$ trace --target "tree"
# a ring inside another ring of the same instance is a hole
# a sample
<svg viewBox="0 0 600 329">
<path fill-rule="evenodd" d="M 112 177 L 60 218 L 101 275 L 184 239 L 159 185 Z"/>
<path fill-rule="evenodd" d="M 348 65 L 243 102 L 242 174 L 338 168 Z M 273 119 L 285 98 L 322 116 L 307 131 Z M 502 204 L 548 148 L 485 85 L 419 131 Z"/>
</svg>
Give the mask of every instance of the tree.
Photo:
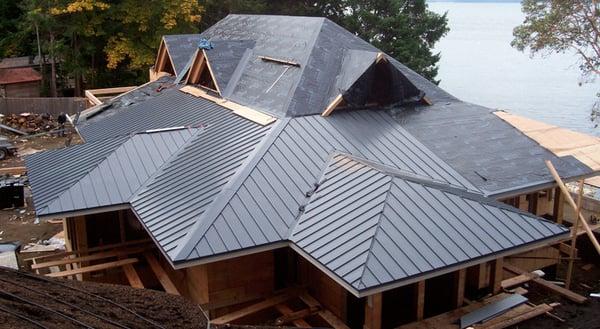
<svg viewBox="0 0 600 329">
<path fill-rule="evenodd" d="M 207 27 L 230 13 L 259 13 L 316 16 L 326 17 L 339 24 L 353 33 L 366 40 L 430 80 L 435 81 L 438 69 L 437 64 L 440 58 L 440 54 L 433 54 L 432 50 L 435 44 L 448 32 L 447 19 L 446 15 L 440 15 L 429 11 L 425 0 L 294 0 L 264 1 L 256 0 L 248 2 L 235 0 L 220 1 L 214 0 L 204 0 L 206 12 L 202 27 Z"/>
<path fill-rule="evenodd" d="M 590 82 L 596 79 L 600 74 L 600 8 L 596 0 L 523 0 L 522 9 L 526 16 L 524 23 L 513 30 L 514 39 L 511 45 L 521 51 L 529 50 L 532 55 L 556 53 L 575 52 L 579 58 L 579 66 L 584 82 Z M 593 110 L 592 120 L 598 117 L 599 102 L 597 102 Z"/>
</svg>

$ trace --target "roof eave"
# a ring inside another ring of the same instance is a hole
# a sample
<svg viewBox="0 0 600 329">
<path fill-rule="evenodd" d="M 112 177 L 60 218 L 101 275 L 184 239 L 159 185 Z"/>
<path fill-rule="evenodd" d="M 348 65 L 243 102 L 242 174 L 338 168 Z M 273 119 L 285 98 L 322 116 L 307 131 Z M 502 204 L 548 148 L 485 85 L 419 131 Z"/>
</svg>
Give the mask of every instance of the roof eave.
<svg viewBox="0 0 600 329">
<path fill-rule="evenodd" d="M 496 199 L 503 199 L 517 196 L 538 191 L 547 189 L 552 188 L 558 186 L 554 180 L 546 180 L 548 181 L 535 182 L 535 183 L 523 185 L 495 191 L 491 192 L 484 192 L 484 196 Z M 581 179 L 585 179 L 597 176 L 600 172 L 600 171 L 593 171 L 586 174 L 568 177 L 562 180 L 566 183 L 576 181 Z"/>
</svg>

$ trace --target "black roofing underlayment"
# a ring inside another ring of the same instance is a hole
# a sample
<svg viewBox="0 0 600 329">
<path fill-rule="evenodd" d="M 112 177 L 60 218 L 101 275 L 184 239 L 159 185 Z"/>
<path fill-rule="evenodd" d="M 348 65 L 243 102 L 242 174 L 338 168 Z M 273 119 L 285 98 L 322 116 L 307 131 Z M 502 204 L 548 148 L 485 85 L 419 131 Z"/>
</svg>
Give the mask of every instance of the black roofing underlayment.
<svg viewBox="0 0 600 329">
<path fill-rule="evenodd" d="M 180 78 L 195 52 L 201 36 L 212 40 L 214 49 L 205 50 L 223 97 L 276 117 L 278 121 L 264 127 L 210 101 L 181 92 L 174 77 L 166 77 L 112 101 L 100 111 L 90 110 L 76 127 L 87 143 L 59 151 L 49 151 L 26 158 L 37 212 L 43 217 L 64 216 L 66 211 L 105 206 L 129 206 L 174 266 L 183 267 L 238 251 L 291 245 L 357 294 L 372 289 L 507 252 L 536 243 L 556 239 L 569 232 L 564 228 L 485 197 L 503 195 L 554 182 L 544 166 L 544 160 L 551 160 L 565 179 L 590 174 L 591 170 L 573 158 L 556 157 L 487 109 L 460 101 L 390 57 L 385 64 L 398 92 L 391 97 L 396 104 L 384 107 L 341 109 L 324 118 L 320 114 L 337 95 L 353 93 L 356 84 L 368 86 L 379 50 L 325 18 L 230 15 L 200 35 L 170 36 L 164 38 Z M 124 179 L 115 178 L 123 166 L 134 166 L 142 171 L 134 178 L 123 174 Z M 261 60 L 259 55 L 300 63 L 299 67 Z M 425 106 L 410 101 L 425 94 L 435 105 Z M 118 197 L 106 196 L 101 203 L 85 196 L 118 192 Z M 155 142 L 176 137 L 177 141 L 163 147 Z M 144 133 L 148 130 L 181 127 L 173 131 Z M 354 95 L 361 105 L 366 96 L 362 91 Z M 145 152 L 137 152 L 133 145 L 144 145 Z M 59 170 L 47 171 L 47 162 Z M 85 197 L 72 197 L 75 190 Z"/>
</svg>

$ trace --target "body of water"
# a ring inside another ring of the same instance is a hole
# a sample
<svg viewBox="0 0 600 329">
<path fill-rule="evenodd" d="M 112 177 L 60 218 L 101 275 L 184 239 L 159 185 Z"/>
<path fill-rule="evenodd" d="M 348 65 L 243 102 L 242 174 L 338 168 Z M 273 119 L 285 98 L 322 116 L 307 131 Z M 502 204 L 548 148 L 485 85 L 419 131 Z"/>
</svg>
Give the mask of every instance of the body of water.
<svg viewBox="0 0 600 329">
<path fill-rule="evenodd" d="M 600 90 L 600 83 L 579 85 L 580 75 L 577 65 L 577 57 L 572 54 L 554 54 L 544 57 L 537 56 L 532 59 L 528 53 L 520 52 L 510 46 L 513 28 L 519 25 L 524 19 L 520 3 L 462 2 L 429 2 L 430 9 L 439 13 L 448 12 L 450 31 L 438 44 L 435 49 L 442 54 L 438 78 L 441 82 L 440 86 L 462 100 L 493 108 L 504 109 L 517 114 L 574 130 L 600 136 L 600 128 L 594 128 L 590 118 L 591 108 L 595 101 L 595 93 Z"/>
</svg>

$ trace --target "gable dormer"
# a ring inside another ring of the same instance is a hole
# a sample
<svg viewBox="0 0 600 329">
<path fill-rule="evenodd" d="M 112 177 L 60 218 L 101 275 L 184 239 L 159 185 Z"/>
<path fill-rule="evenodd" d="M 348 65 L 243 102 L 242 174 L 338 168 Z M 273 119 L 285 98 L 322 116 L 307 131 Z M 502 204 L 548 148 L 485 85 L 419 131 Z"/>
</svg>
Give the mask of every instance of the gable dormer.
<svg viewBox="0 0 600 329">
<path fill-rule="evenodd" d="M 155 80 L 161 73 L 166 73 L 172 75 L 176 75 L 175 69 L 171 58 L 164 38 L 163 38 L 160 45 L 153 70 L 151 68 L 151 81 Z"/>
<path fill-rule="evenodd" d="M 212 69 L 205 49 L 198 49 L 195 54 L 191 62 L 191 66 L 189 68 L 185 82 L 186 85 L 192 85 L 206 89 L 221 96 L 220 88 Z"/>
<path fill-rule="evenodd" d="M 344 54 L 340 69 L 333 86 L 329 93 L 329 100 L 327 107 L 322 111 L 322 116 L 328 116 L 337 109 L 350 108 L 361 108 L 375 106 L 386 106 L 406 102 L 412 99 L 420 100 L 424 95 L 411 84 L 408 80 L 388 59 L 385 53 L 360 50 L 347 50 Z"/>
</svg>

